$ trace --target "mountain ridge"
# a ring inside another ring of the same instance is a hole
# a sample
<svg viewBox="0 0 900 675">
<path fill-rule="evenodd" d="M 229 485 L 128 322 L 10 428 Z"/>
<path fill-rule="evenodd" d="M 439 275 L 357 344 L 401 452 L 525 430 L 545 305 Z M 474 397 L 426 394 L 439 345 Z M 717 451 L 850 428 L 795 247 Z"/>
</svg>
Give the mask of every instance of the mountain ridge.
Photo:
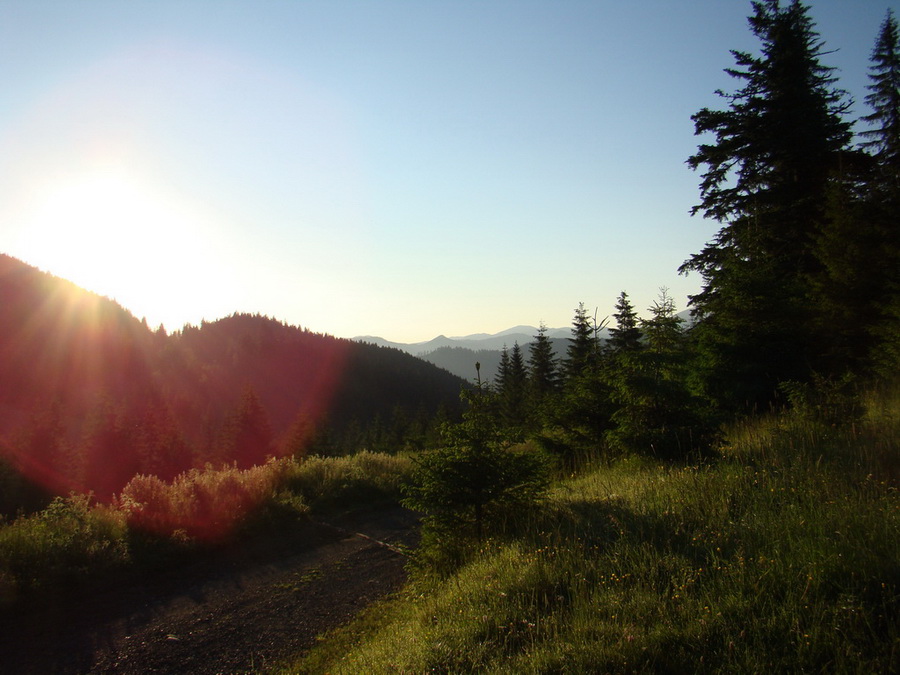
<svg viewBox="0 0 900 675">
<path fill-rule="evenodd" d="M 493 334 L 481 333 L 451 337 L 441 334 L 429 340 L 412 343 L 394 342 L 378 336 L 365 335 L 350 338 L 354 341 L 398 349 L 419 357 L 442 348 L 460 347 L 474 351 L 485 350 L 501 350 L 504 346 L 511 348 L 517 341 L 521 348 L 533 341 L 538 332 L 538 327 L 527 325 L 518 325 Z M 571 327 L 563 328 L 547 328 L 546 333 L 547 337 L 557 339 L 571 337 Z M 602 334 L 605 336 L 605 328 Z"/>
<path fill-rule="evenodd" d="M 331 454 L 362 447 L 398 449 L 406 442 L 420 442 L 439 409 L 455 415 L 464 380 L 411 354 L 320 334 L 258 314 L 236 314 L 171 333 L 154 331 L 119 304 L 5 254 L 0 256 L 0 513 L 12 513 L 48 493 L 91 492 L 100 500 L 111 499 L 135 474 L 154 475 L 167 480 L 192 468 L 235 463 L 240 469 L 265 462 L 269 456 L 308 453 Z"/>
</svg>

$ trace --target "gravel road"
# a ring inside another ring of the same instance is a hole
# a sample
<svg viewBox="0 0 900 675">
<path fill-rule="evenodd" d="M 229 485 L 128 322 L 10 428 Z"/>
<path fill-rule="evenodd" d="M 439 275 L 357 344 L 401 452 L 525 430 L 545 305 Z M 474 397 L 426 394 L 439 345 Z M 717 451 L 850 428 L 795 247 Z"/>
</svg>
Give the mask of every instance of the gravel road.
<svg viewBox="0 0 900 675">
<path fill-rule="evenodd" d="M 309 649 L 321 633 L 345 623 L 369 603 L 398 589 L 406 581 L 405 558 L 393 544 L 412 544 L 416 533 L 416 516 L 396 507 L 305 525 L 303 531 L 277 541 L 265 540 L 232 547 L 213 558 L 162 575 L 158 573 L 81 597 L 75 596 L 27 608 L 15 616 L 0 620 L 0 670 L 5 673 L 34 674 L 116 673 L 227 674 L 263 672 L 283 659 Z"/>
</svg>

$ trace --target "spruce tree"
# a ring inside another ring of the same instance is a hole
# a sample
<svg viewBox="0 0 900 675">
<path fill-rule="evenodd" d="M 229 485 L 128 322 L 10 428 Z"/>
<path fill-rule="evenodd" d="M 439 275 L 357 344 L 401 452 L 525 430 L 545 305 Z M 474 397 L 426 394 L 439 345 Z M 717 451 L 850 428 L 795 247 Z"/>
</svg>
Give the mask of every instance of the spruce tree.
<svg viewBox="0 0 900 675">
<path fill-rule="evenodd" d="M 814 246 L 826 221 L 825 207 L 830 182 L 850 139 L 850 125 L 841 117 L 848 107 L 844 93 L 834 87 L 833 69 L 819 63 L 824 50 L 805 5 L 796 0 L 783 7 L 777 0 L 754 1 L 749 28 L 762 44 L 760 56 L 734 50 L 736 67 L 725 71 L 744 84 L 735 93 L 716 92 L 728 102 L 727 110 L 702 109 L 692 117 L 697 135 L 713 134 L 714 142 L 702 144 L 688 162 L 692 169 L 704 168 L 700 185 L 701 202 L 692 210 L 723 224 L 712 241 L 680 267 L 682 273 L 699 272 L 704 280 L 701 292 L 691 298 L 707 394 L 725 406 L 736 407 L 767 402 L 779 381 L 805 378 L 815 360 L 809 305 L 809 277 L 819 269 Z"/>
<path fill-rule="evenodd" d="M 497 423 L 510 440 L 521 440 L 524 434 L 524 427 L 526 415 L 527 381 L 527 374 L 521 349 L 516 341 L 511 351 L 504 345 L 502 350 L 497 374 L 494 379 Z"/>
<path fill-rule="evenodd" d="M 503 390 L 509 377 L 510 364 L 509 355 L 509 351 L 505 343 L 502 348 L 499 362 L 497 372 L 494 377 L 494 386 L 496 390 L 501 391 Z"/>
<path fill-rule="evenodd" d="M 616 327 L 609 330 L 609 339 L 607 345 L 608 349 L 613 355 L 632 352 L 640 348 L 642 335 L 637 314 L 629 301 L 627 293 L 622 291 L 617 301 L 616 310 L 612 317 L 616 320 Z"/>
<path fill-rule="evenodd" d="M 528 363 L 529 386 L 533 409 L 542 411 L 550 396 L 558 390 L 559 376 L 556 356 L 552 343 L 546 334 L 548 330 L 542 321 L 532 342 L 529 346 L 530 352 Z"/>
<path fill-rule="evenodd" d="M 875 127 L 861 132 L 861 136 L 868 139 L 861 147 L 873 152 L 882 167 L 887 170 L 900 171 L 900 33 L 896 19 L 891 10 L 888 10 L 877 39 L 871 58 L 869 94 L 864 99 L 873 112 L 862 117 L 863 121 Z"/>
<path fill-rule="evenodd" d="M 640 323 L 645 340 L 640 349 L 620 353 L 623 357 L 623 369 L 614 372 L 612 398 L 618 407 L 612 415 L 614 426 L 606 435 L 610 444 L 616 451 L 651 454 L 660 458 L 682 458 L 699 448 L 704 437 L 698 403 L 690 393 L 687 384 L 688 346 L 682 319 L 676 315 L 674 301 L 663 288 L 659 298 L 650 308 L 651 318 Z"/>
<path fill-rule="evenodd" d="M 872 341 L 871 359 L 876 371 L 893 378 L 900 365 L 897 346 L 900 335 L 900 30 L 894 14 L 889 10 L 881 27 L 871 58 L 869 95 L 865 99 L 872 112 L 861 119 L 874 127 L 860 134 L 869 140 L 862 146 L 874 153 L 875 171 L 864 197 L 864 224 L 871 245 L 864 250 L 868 258 L 858 273 L 866 283 L 864 289 L 869 292 L 866 305 L 878 315 L 866 326 Z"/>
<path fill-rule="evenodd" d="M 870 127 L 859 134 L 865 139 L 857 152 L 847 154 L 840 173 L 829 194 L 827 226 L 818 238 L 816 252 L 820 265 L 819 273 L 811 276 L 813 293 L 811 305 L 816 310 L 816 327 L 823 354 L 822 373 L 830 375 L 871 370 L 874 362 L 884 366 L 885 344 L 892 332 L 890 325 L 894 322 L 892 306 L 900 301 L 900 173 L 900 51 L 897 22 L 889 11 L 880 30 L 871 58 L 869 95 L 865 98 L 872 112 L 859 120 Z"/>
<path fill-rule="evenodd" d="M 585 374 L 595 365 L 598 352 L 597 329 L 594 325 L 583 303 L 579 303 L 575 313 L 571 330 L 572 336 L 569 340 L 566 357 L 562 365 L 566 379 L 570 381 L 574 380 Z"/>
<path fill-rule="evenodd" d="M 604 434 L 608 427 L 610 412 L 609 389 L 604 379 L 599 334 L 604 324 L 597 324 L 588 314 L 581 302 L 576 310 L 566 357 L 562 364 L 565 377 L 560 402 L 555 412 L 555 425 L 563 431 L 565 450 L 570 453 L 594 453 L 602 448 Z"/>
<path fill-rule="evenodd" d="M 509 353 L 506 379 L 503 388 L 500 392 L 500 410 L 503 421 L 510 439 L 516 441 L 522 440 L 524 436 L 527 411 L 527 372 L 521 349 L 517 341 Z"/>
<path fill-rule="evenodd" d="M 246 386 L 239 405 L 226 421 L 221 436 L 221 450 L 225 464 L 236 463 L 239 468 L 244 469 L 263 463 L 272 455 L 274 438 L 267 413 L 253 387 Z"/>
<path fill-rule="evenodd" d="M 470 539 L 478 543 L 506 516 L 534 503 L 549 486 L 548 467 L 542 455 L 532 452 L 513 452 L 505 449 L 503 435 L 496 423 L 494 394 L 486 384 L 478 383 L 474 389 L 462 391 L 461 396 L 468 406 L 460 423 L 446 425 L 443 430 L 444 443 L 440 449 L 424 453 L 416 457 L 412 482 L 405 487 L 407 506 L 424 513 L 423 544 L 421 548 L 425 558 L 432 555 L 432 561 L 445 561 L 462 553 Z"/>
</svg>

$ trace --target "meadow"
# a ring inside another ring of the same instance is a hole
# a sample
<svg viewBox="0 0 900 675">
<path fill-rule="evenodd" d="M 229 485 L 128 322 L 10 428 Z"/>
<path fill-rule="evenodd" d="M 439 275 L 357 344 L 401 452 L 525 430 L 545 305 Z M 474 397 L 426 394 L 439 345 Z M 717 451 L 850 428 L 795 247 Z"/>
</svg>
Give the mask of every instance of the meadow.
<svg viewBox="0 0 900 675">
<path fill-rule="evenodd" d="M 420 568 L 402 594 L 369 608 L 352 624 L 328 636 L 313 653 L 284 669 L 285 673 L 389 673 L 769 672 L 898 672 L 900 664 L 900 400 L 896 393 L 865 397 L 852 421 L 840 423 L 829 410 L 798 405 L 793 410 L 728 425 L 717 457 L 701 463 L 676 465 L 633 456 L 612 463 L 596 462 L 557 479 L 548 497 L 533 511 L 499 525 L 461 567 L 447 574 Z"/>
</svg>

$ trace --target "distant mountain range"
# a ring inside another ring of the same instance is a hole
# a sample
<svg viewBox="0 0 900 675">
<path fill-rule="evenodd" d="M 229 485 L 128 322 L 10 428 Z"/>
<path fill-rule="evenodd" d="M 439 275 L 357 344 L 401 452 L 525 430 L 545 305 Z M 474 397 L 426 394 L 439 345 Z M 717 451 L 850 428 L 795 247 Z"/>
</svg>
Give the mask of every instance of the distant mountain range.
<svg viewBox="0 0 900 675">
<path fill-rule="evenodd" d="M 418 357 L 469 381 L 476 379 L 476 362 L 480 365 L 480 375 L 483 380 L 492 381 L 497 374 L 503 347 L 510 349 L 518 342 L 526 361 L 530 355 L 529 345 L 538 331 L 537 326 L 519 325 L 493 334 L 479 333 L 458 337 L 448 337 L 440 335 L 428 341 L 413 343 L 392 342 L 380 337 L 370 336 L 354 337 L 354 341 L 397 349 Z M 572 331 L 571 327 L 546 329 L 546 334 L 553 344 L 558 357 L 564 357 Z M 689 309 L 677 314 L 688 325 L 691 320 Z M 608 338 L 608 326 L 600 330 L 600 338 Z"/>
<path fill-rule="evenodd" d="M 531 353 L 528 347 L 538 332 L 537 326 L 519 325 L 494 334 L 480 333 L 458 337 L 448 337 L 441 335 L 428 341 L 415 343 L 402 343 L 392 342 L 379 337 L 363 336 L 353 338 L 355 341 L 398 349 L 418 357 L 469 381 L 474 381 L 477 375 L 475 364 L 480 364 L 480 375 L 483 380 L 492 381 L 497 374 L 503 347 L 510 349 L 518 342 L 526 361 Z M 547 329 L 546 334 L 554 344 L 557 354 L 564 354 L 568 338 L 571 336 L 571 327 Z M 606 333 L 605 329 L 600 334 L 605 337 Z"/>
<path fill-rule="evenodd" d="M 457 337 L 449 337 L 441 335 L 427 341 L 415 343 L 402 343 L 389 341 L 381 337 L 367 336 L 353 337 L 354 341 L 395 348 L 420 357 L 444 348 L 461 348 L 473 351 L 491 350 L 499 352 L 505 346 L 511 349 L 516 342 L 523 348 L 533 340 L 538 331 L 537 327 L 526 325 L 519 325 L 494 334 L 480 333 Z M 549 338 L 569 338 L 571 334 L 571 327 L 547 329 L 546 333 Z"/>
</svg>

